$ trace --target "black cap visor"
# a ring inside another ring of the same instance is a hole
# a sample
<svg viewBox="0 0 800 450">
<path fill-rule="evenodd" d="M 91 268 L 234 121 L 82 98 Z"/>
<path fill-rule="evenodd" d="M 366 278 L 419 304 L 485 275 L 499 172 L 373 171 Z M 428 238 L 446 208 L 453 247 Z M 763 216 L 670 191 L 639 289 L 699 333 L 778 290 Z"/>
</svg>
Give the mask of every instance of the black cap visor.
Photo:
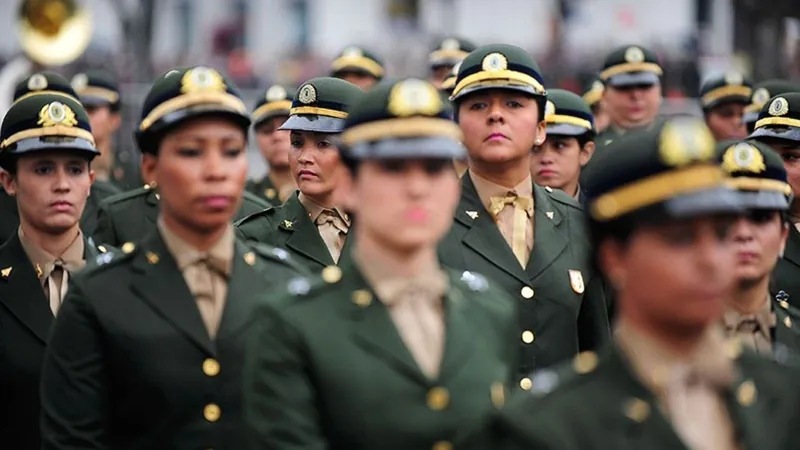
<svg viewBox="0 0 800 450">
<path fill-rule="evenodd" d="M 165 115 L 145 130 L 136 130 L 135 137 L 140 149 L 144 153 L 157 153 L 158 141 L 167 133 L 176 127 L 192 119 L 204 117 L 219 117 L 233 122 L 242 128 L 246 136 L 250 125 L 250 118 L 242 113 L 218 104 L 200 104 L 184 108 Z"/>
<path fill-rule="evenodd" d="M 2 154 L 15 155 L 21 155 L 36 152 L 59 150 L 74 150 L 78 152 L 85 152 L 91 159 L 100 153 L 92 143 L 86 139 L 73 137 L 59 136 L 42 136 L 44 137 L 29 138 L 18 141 L 2 151 Z"/>
<path fill-rule="evenodd" d="M 85 95 L 81 95 L 79 98 L 80 102 L 87 108 L 97 108 L 105 106 L 110 106 L 113 104 L 107 99 L 99 96 Z"/>
<path fill-rule="evenodd" d="M 782 139 L 796 142 L 800 142 L 800 128 L 785 126 L 766 126 L 755 129 L 748 138 L 759 138 L 766 137 Z"/>
<path fill-rule="evenodd" d="M 754 123 L 758 120 L 759 112 L 760 111 L 753 111 L 749 112 L 744 113 L 742 121 L 747 124 L 748 123 Z"/>
<path fill-rule="evenodd" d="M 570 124 L 562 123 L 547 123 L 547 136 L 568 136 L 575 137 L 580 136 L 593 131 L 579 126 Z"/>
<path fill-rule="evenodd" d="M 732 214 L 742 212 L 744 208 L 738 191 L 727 187 L 719 187 L 695 192 L 671 198 L 661 203 L 661 208 L 667 217 L 677 219 L 686 219 L 700 216 L 704 216 L 720 214 Z"/>
<path fill-rule="evenodd" d="M 311 114 L 300 114 L 290 116 L 284 124 L 278 129 L 283 130 L 303 131 L 325 133 L 341 133 L 344 128 L 345 123 L 345 119 L 331 117 Z"/>
<path fill-rule="evenodd" d="M 460 143 L 452 139 L 444 137 L 420 137 L 416 138 L 406 138 L 386 139 L 374 142 L 359 143 L 347 149 L 348 156 L 356 160 L 374 159 L 466 159 L 466 151 Z"/>
<path fill-rule="evenodd" d="M 488 82 L 482 82 L 465 88 L 458 92 L 456 96 L 451 98 L 451 101 L 456 101 L 468 95 L 482 91 L 496 89 L 512 90 L 526 93 L 533 97 L 544 97 L 546 94 L 537 91 L 533 86 L 520 84 L 516 83 L 512 83 L 506 80 L 495 80 Z"/>
<path fill-rule="evenodd" d="M 743 208 L 750 209 L 758 209 L 784 211 L 789 210 L 789 199 L 782 193 L 775 191 L 748 191 L 740 190 L 736 192 L 738 193 L 739 201 Z"/>
<path fill-rule="evenodd" d="M 660 83 L 660 77 L 657 73 L 651 72 L 627 72 L 611 76 L 608 80 L 605 81 L 605 84 L 616 88 L 622 88 L 634 86 L 652 86 Z"/>
<path fill-rule="evenodd" d="M 702 108 L 706 111 L 710 111 L 718 107 L 729 104 L 736 104 L 749 105 L 749 98 L 744 96 L 728 96 L 716 100 L 710 103 Z M 757 119 L 757 113 L 756 116 Z"/>
</svg>

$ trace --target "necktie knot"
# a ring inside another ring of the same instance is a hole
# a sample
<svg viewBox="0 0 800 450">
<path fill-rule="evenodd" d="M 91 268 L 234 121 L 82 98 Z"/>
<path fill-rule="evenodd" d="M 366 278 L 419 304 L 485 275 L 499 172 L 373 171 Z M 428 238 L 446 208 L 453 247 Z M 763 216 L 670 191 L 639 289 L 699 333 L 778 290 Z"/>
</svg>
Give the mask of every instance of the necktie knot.
<svg viewBox="0 0 800 450">
<path fill-rule="evenodd" d="M 315 220 L 315 224 L 318 226 L 322 226 L 328 224 L 333 227 L 337 230 L 342 233 L 347 233 L 347 229 L 346 224 L 344 220 L 336 210 L 324 209 Z"/>
<path fill-rule="evenodd" d="M 229 263 L 225 260 L 209 253 L 200 253 L 197 257 L 192 265 L 204 267 L 222 276 L 227 277 L 229 273 Z"/>
<path fill-rule="evenodd" d="M 447 289 L 447 278 L 439 271 L 408 278 L 399 278 L 389 281 L 385 291 L 390 292 L 386 299 L 382 299 L 387 306 L 397 305 L 400 302 L 410 301 L 415 302 L 419 301 L 426 302 L 440 302 Z"/>
<path fill-rule="evenodd" d="M 526 212 L 529 217 L 532 216 L 533 210 L 533 199 L 529 197 L 522 197 L 515 193 L 510 192 L 504 196 L 495 196 L 490 198 L 490 213 L 495 219 L 506 206 L 512 206 L 520 209 Z"/>
<path fill-rule="evenodd" d="M 760 330 L 761 326 L 759 322 L 755 316 L 750 316 L 748 317 L 743 317 L 736 326 L 736 330 L 739 331 L 751 333 L 754 333 Z"/>
</svg>

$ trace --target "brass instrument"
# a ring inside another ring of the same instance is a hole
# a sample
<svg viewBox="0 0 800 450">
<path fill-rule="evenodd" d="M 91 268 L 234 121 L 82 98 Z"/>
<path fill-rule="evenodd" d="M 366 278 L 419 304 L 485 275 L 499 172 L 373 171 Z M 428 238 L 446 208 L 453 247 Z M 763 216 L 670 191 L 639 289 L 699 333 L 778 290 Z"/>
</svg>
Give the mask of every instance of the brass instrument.
<svg viewBox="0 0 800 450">
<path fill-rule="evenodd" d="M 86 49 L 90 42 L 92 34 L 92 24 L 89 12 L 77 4 L 76 0 L 22 0 L 19 10 L 19 27 L 18 31 L 21 47 L 30 59 L 44 66 L 58 66 L 66 64 L 78 58 Z"/>
</svg>

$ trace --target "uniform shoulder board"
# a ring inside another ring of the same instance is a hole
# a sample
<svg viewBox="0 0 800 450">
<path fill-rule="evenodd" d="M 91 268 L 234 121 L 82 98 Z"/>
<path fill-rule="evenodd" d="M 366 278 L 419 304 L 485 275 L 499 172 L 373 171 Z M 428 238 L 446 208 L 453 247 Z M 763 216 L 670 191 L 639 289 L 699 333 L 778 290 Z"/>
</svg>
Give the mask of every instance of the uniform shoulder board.
<svg viewBox="0 0 800 450">
<path fill-rule="evenodd" d="M 100 253 L 93 258 L 87 261 L 87 266 L 81 272 L 90 275 L 94 273 L 98 273 L 107 268 L 113 267 L 123 262 L 131 259 L 138 251 L 138 247 L 129 242 L 124 251 L 115 247 L 104 245 L 98 245 L 97 248 Z"/>
<path fill-rule="evenodd" d="M 552 200 L 565 205 L 582 211 L 583 209 L 582 205 L 575 199 L 559 189 L 553 189 L 548 186 L 543 188 L 545 192 Z"/>
<path fill-rule="evenodd" d="M 106 198 L 101 202 L 101 206 L 106 206 L 117 205 L 146 195 L 150 192 L 149 188 L 140 187 L 120 193 L 112 195 Z"/>
<path fill-rule="evenodd" d="M 239 227 L 243 225 L 258 219 L 262 217 L 270 217 L 274 215 L 277 211 L 280 206 L 269 206 L 263 210 L 253 213 L 242 218 L 235 222 L 233 226 Z"/>
<path fill-rule="evenodd" d="M 271 207 L 271 204 L 270 204 L 254 194 L 250 192 L 245 190 L 242 196 L 242 202 L 243 202 L 265 209 Z"/>
<path fill-rule="evenodd" d="M 468 271 L 464 271 L 461 275 L 460 280 L 465 283 L 470 290 L 477 292 L 483 292 L 489 289 L 489 283 L 487 279 L 482 275 L 478 273 Z"/>
<path fill-rule="evenodd" d="M 307 274 L 308 270 L 294 260 L 287 250 L 270 246 L 266 244 L 251 241 L 247 241 L 245 244 L 251 248 L 257 255 L 264 259 L 279 263 L 292 268 L 297 272 L 301 274 Z"/>
</svg>

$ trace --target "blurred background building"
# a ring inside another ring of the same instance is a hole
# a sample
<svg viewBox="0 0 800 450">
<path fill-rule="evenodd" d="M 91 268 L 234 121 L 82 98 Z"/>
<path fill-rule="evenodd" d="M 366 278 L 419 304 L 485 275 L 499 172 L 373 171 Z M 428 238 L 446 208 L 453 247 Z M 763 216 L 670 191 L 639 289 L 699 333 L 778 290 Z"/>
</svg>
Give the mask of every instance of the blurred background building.
<svg viewBox="0 0 800 450">
<path fill-rule="evenodd" d="M 576 90 L 597 71 L 606 52 L 615 46 L 635 43 L 653 48 L 660 54 L 664 70 L 665 113 L 698 111 L 694 97 L 704 76 L 736 68 L 758 80 L 774 77 L 800 78 L 800 8 L 797 0 L 151 0 L 79 0 L 80 4 L 93 14 L 93 41 L 83 56 L 66 67 L 54 68 L 67 76 L 89 67 L 103 67 L 115 71 L 123 84 L 125 124 L 121 132 L 119 145 L 132 145 L 131 132 L 136 123 L 141 100 L 155 75 L 177 65 L 206 64 L 228 73 L 253 101 L 257 91 L 273 81 L 294 84 L 325 73 L 333 55 L 349 44 L 365 45 L 386 59 L 389 76 L 426 75 L 426 55 L 437 38 L 454 33 L 480 44 L 503 42 L 525 47 L 537 60 L 548 77 L 548 86 Z M 11 32 L 0 43 L 0 66 L 9 62 L 20 64 L 20 45 Z M 0 1 L 0 29 L 12 30 L 16 27 L 18 0 Z M 255 157 L 253 172 L 264 170 Z M 7 107 L 8 98 L 1 98 L 0 109 Z"/>
</svg>

